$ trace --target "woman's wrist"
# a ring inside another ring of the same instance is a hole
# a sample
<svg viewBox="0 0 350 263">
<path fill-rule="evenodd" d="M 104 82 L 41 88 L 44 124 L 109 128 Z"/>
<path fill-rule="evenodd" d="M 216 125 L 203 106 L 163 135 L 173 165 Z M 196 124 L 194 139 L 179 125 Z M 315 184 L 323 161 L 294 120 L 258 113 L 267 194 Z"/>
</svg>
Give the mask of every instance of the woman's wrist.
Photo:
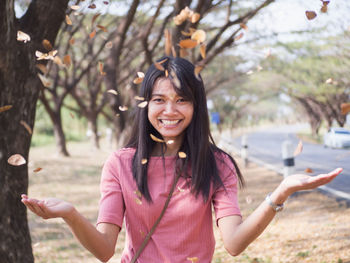
<svg viewBox="0 0 350 263">
<path fill-rule="evenodd" d="M 62 217 L 64 221 L 68 224 L 72 224 L 75 220 L 76 216 L 77 218 L 78 212 L 72 204 L 72 206 Z"/>
<path fill-rule="evenodd" d="M 272 201 L 276 204 L 283 204 L 288 198 L 291 194 L 281 183 L 271 194 L 270 197 Z"/>
</svg>

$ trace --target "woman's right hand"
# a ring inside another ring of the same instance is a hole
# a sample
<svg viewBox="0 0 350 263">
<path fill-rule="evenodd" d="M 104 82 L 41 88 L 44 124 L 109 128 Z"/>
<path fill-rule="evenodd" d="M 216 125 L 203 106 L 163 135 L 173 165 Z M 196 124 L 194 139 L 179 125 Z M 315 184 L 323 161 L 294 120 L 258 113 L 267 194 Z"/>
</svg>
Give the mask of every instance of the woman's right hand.
<svg viewBox="0 0 350 263">
<path fill-rule="evenodd" d="M 22 199 L 22 203 L 29 209 L 34 213 L 44 219 L 55 218 L 59 217 L 63 218 L 67 218 L 74 210 L 74 206 L 71 204 L 65 201 L 55 198 L 48 198 L 43 200 L 39 200 L 31 198 L 24 194 L 21 195 Z"/>
</svg>

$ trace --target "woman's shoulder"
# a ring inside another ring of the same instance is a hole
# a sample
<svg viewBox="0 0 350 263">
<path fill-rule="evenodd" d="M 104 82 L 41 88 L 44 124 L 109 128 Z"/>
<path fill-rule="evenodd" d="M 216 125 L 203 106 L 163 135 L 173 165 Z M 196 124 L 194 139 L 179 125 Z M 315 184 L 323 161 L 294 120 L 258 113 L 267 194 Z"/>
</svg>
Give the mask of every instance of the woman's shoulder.
<svg viewBox="0 0 350 263">
<path fill-rule="evenodd" d="M 135 153 L 136 149 L 134 148 L 122 148 L 112 152 L 109 156 L 108 161 L 110 162 L 114 162 L 118 160 L 122 162 L 125 162 L 132 159 Z"/>
</svg>

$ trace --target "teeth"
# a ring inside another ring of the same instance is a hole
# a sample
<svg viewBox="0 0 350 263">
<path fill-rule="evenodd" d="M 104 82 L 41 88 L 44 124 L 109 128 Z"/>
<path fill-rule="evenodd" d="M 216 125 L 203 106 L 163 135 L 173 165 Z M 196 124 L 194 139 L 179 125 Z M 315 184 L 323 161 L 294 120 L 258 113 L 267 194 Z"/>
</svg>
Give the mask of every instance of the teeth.
<svg viewBox="0 0 350 263">
<path fill-rule="evenodd" d="M 162 123 L 166 125 L 174 125 L 178 123 L 178 120 L 161 120 Z"/>
</svg>

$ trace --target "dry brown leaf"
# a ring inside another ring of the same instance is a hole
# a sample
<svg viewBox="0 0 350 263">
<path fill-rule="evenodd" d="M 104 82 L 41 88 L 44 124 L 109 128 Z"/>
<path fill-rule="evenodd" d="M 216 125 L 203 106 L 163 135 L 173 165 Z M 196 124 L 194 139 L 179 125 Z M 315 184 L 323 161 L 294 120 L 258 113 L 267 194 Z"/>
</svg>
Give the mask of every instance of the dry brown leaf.
<svg viewBox="0 0 350 263">
<path fill-rule="evenodd" d="M 342 103 L 341 106 L 341 114 L 344 115 L 348 114 L 350 111 L 350 103 Z"/>
<path fill-rule="evenodd" d="M 119 106 L 119 110 L 122 111 L 127 111 L 128 109 L 128 107 L 126 106 Z"/>
<path fill-rule="evenodd" d="M 179 186 L 177 187 L 179 192 L 184 192 L 186 190 L 182 188 Z"/>
<path fill-rule="evenodd" d="M 112 41 L 108 41 L 105 46 L 106 48 L 111 49 L 113 46 L 113 42 Z"/>
<path fill-rule="evenodd" d="M 74 45 L 75 41 L 76 40 L 72 37 L 69 41 L 70 46 L 71 45 Z"/>
<path fill-rule="evenodd" d="M 248 29 L 247 25 L 243 23 L 240 23 L 240 27 L 245 30 L 247 31 Z"/>
<path fill-rule="evenodd" d="M 31 39 L 29 35 L 21 31 L 17 31 L 17 41 L 21 41 L 25 43 L 30 41 Z"/>
<path fill-rule="evenodd" d="M 42 64 L 36 64 L 36 66 L 43 74 L 47 74 L 47 69 L 46 65 Z"/>
<path fill-rule="evenodd" d="M 144 101 L 140 103 L 139 102 L 138 107 L 143 108 L 145 108 L 147 106 L 148 102 L 146 101 Z"/>
<path fill-rule="evenodd" d="M 194 40 L 190 39 L 183 39 L 185 40 L 181 40 L 179 43 L 179 46 L 184 49 L 191 49 L 197 46 L 198 44 L 198 42 Z"/>
<path fill-rule="evenodd" d="M 93 25 L 96 20 L 100 15 L 100 13 L 98 13 L 94 15 L 91 22 L 91 25 Z"/>
<path fill-rule="evenodd" d="M 6 106 L 1 106 L 0 109 L 0 113 L 8 110 L 12 108 L 12 105 L 4 105 Z"/>
<path fill-rule="evenodd" d="M 320 10 L 321 12 L 326 13 L 328 10 L 328 5 L 330 1 L 325 1 L 321 0 L 322 2 L 322 6 Z"/>
<path fill-rule="evenodd" d="M 310 168 L 306 168 L 304 171 L 304 172 L 309 173 L 313 173 L 313 170 Z"/>
<path fill-rule="evenodd" d="M 141 161 L 142 164 L 146 164 L 147 163 L 147 159 L 143 158 Z"/>
<path fill-rule="evenodd" d="M 69 16 L 67 15 L 66 14 L 65 20 L 67 25 L 72 25 L 72 22 Z"/>
<path fill-rule="evenodd" d="M 135 190 L 134 193 L 135 193 L 137 197 L 141 199 L 142 197 L 142 195 L 140 191 L 139 190 Z"/>
<path fill-rule="evenodd" d="M 143 101 L 144 99 L 144 97 L 136 96 L 133 98 L 136 100 Z"/>
<path fill-rule="evenodd" d="M 108 89 L 110 90 L 107 90 L 107 92 L 115 95 L 118 95 L 117 91 L 112 89 Z"/>
<path fill-rule="evenodd" d="M 107 32 L 108 32 L 107 28 L 101 25 L 97 25 L 97 27 L 101 29 L 102 31 Z"/>
<path fill-rule="evenodd" d="M 186 158 L 187 157 L 186 153 L 182 152 L 178 152 L 178 156 L 181 158 Z"/>
<path fill-rule="evenodd" d="M 37 168 L 32 171 L 36 173 L 42 170 L 42 168 L 40 167 Z"/>
<path fill-rule="evenodd" d="M 332 78 L 328 78 L 325 82 L 326 84 L 330 84 L 334 81 L 333 80 Z"/>
<path fill-rule="evenodd" d="M 203 59 L 207 58 L 206 57 L 206 44 L 202 43 L 204 44 L 201 44 L 200 49 L 200 53 Z"/>
<path fill-rule="evenodd" d="M 15 154 L 11 156 L 8 159 L 8 163 L 11 165 L 16 166 L 20 166 L 26 163 L 26 161 L 24 157 L 22 155 L 18 154 Z"/>
<path fill-rule="evenodd" d="M 313 19 L 317 16 L 316 12 L 312 11 L 305 11 L 306 16 L 308 20 L 312 20 Z"/>
<path fill-rule="evenodd" d="M 165 70 L 165 77 L 168 77 L 169 75 L 168 70 Z"/>
<path fill-rule="evenodd" d="M 135 199 L 135 201 L 138 205 L 142 205 L 142 200 L 138 199 L 140 198 L 135 197 L 134 201 Z"/>
<path fill-rule="evenodd" d="M 60 57 L 59 56 L 55 56 L 53 60 L 54 63 L 60 66 L 64 66 L 64 65 Z"/>
<path fill-rule="evenodd" d="M 199 44 L 204 42 L 206 38 L 206 34 L 204 30 L 197 30 L 191 35 L 191 39 L 197 41 Z"/>
<path fill-rule="evenodd" d="M 68 69 L 71 65 L 71 59 L 70 55 L 66 54 L 68 55 L 65 55 L 63 58 L 63 63 Z"/>
<path fill-rule="evenodd" d="M 181 34 L 187 37 L 190 37 L 192 34 L 193 33 L 189 32 L 181 31 Z"/>
<path fill-rule="evenodd" d="M 107 75 L 106 74 L 106 71 L 105 73 L 103 69 L 104 67 L 103 63 L 99 61 L 98 63 L 99 69 L 100 74 L 103 76 Z"/>
<path fill-rule="evenodd" d="M 51 51 L 53 48 L 53 47 L 49 40 L 45 39 L 42 41 L 42 44 L 47 51 Z"/>
<path fill-rule="evenodd" d="M 170 145 L 174 143 L 174 140 L 169 140 L 165 142 L 167 143 L 165 144 L 169 144 Z"/>
<path fill-rule="evenodd" d="M 133 82 L 135 84 L 141 84 L 143 80 L 143 78 L 140 78 L 138 77 L 134 79 Z"/>
<path fill-rule="evenodd" d="M 89 35 L 90 40 L 91 39 L 94 38 L 96 34 L 96 30 L 93 30 Z"/>
<path fill-rule="evenodd" d="M 197 262 L 198 261 L 198 257 L 187 257 L 187 260 L 191 261 L 191 263 Z"/>
<path fill-rule="evenodd" d="M 200 18 L 200 14 L 196 12 L 197 13 L 193 13 L 191 17 L 191 23 L 193 23 L 193 24 L 198 22 Z"/>
<path fill-rule="evenodd" d="M 301 153 L 303 149 L 303 145 L 302 140 L 300 140 L 294 152 L 294 157 L 295 157 Z"/>
<path fill-rule="evenodd" d="M 163 143 L 164 143 L 164 140 L 158 138 L 152 134 L 150 134 L 151 139 L 156 142 Z"/>
<path fill-rule="evenodd" d="M 96 5 L 94 4 L 90 4 L 88 7 L 88 8 L 93 9 L 97 8 L 96 7 Z"/>
<path fill-rule="evenodd" d="M 170 75 L 172 76 L 172 81 L 176 88 L 179 89 L 181 88 L 181 84 L 175 72 L 174 71 L 170 71 Z"/>
<path fill-rule="evenodd" d="M 42 83 L 44 87 L 48 88 L 51 87 L 52 83 L 50 80 L 43 75 L 39 73 L 37 74 Z"/>
<path fill-rule="evenodd" d="M 73 119 L 75 119 L 75 115 L 71 112 L 69 112 L 70 117 Z"/>
<path fill-rule="evenodd" d="M 250 70 L 246 72 L 246 75 L 251 75 L 255 72 L 252 70 Z"/>
<path fill-rule="evenodd" d="M 103 1 L 104 4 L 107 5 L 110 3 L 107 1 Z"/>
<path fill-rule="evenodd" d="M 24 126 L 24 127 L 30 135 L 31 133 L 32 135 L 32 129 L 31 128 L 25 121 L 21 120 L 20 123 L 20 124 Z"/>
<path fill-rule="evenodd" d="M 205 66 L 201 66 L 197 65 L 196 67 L 195 65 L 195 69 L 194 72 L 197 79 L 200 80 L 200 79 L 199 75 L 202 70 L 204 67 Z"/>
<path fill-rule="evenodd" d="M 170 31 L 167 29 L 164 30 L 165 42 L 165 54 L 168 56 L 170 56 L 172 47 L 172 40 Z"/>
<path fill-rule="evenodd" d="M 155 62 L 154 65 L 157 69 L 161 71 L 165 71 L 165 69 L 159 62 Z"/>
<path fill-rule="evenodd" d="M 234 41 L 237 41 L 241 39 L 244 35 L 244 33 L 242 32 L 234 38 Z"/>
</svg>

